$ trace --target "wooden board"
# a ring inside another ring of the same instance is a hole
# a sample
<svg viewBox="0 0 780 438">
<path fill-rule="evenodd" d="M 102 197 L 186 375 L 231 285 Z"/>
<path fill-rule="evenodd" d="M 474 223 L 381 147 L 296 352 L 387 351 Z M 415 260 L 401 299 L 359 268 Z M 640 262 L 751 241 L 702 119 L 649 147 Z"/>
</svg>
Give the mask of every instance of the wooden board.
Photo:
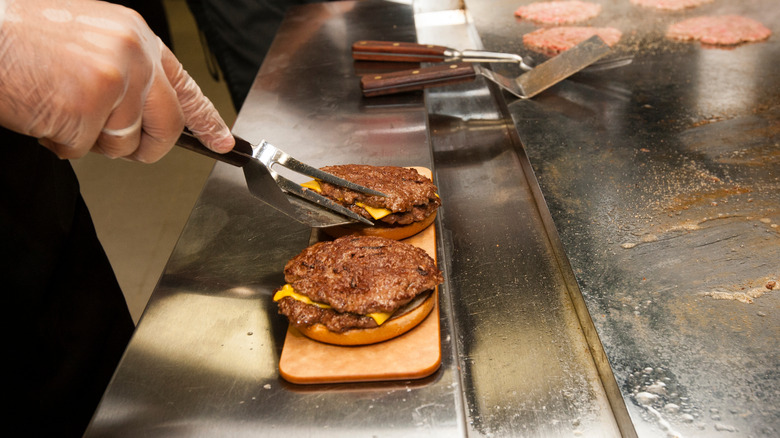
<svg viewBox="0 0 780 438">
<path fill-rule="evenodd" d="M 298 384 L 317 384 L 417 379 L 429 376 L 438 369 L 441 362 L 440 322 L 437 287 L 435 292 L 436 304 L 431 312 L 421 324 L 403 335 L 380 343 L 363 346 L 340 346 L 327 344 L 309 339 L 292 326 L 288 327 L 279 364 L 280 375 L 287 381 Z M 420 233 L 402 241 L 423 248 L 436 261 L 436 242 L 435 225 L 431 225 Z M 430 177 L 430 170 L 423 168 L 416 168 L 420 173 Z"/>
</svg>

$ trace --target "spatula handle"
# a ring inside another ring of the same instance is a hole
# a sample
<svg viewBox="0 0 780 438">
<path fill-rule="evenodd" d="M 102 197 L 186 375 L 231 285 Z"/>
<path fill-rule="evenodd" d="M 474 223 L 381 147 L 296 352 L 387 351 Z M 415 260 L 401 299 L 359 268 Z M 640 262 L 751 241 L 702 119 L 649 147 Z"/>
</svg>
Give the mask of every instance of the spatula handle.
<svg viewBox="0 0 780 438">
<path fill-rule="evenodd" d="M 443 46 L 402 42 L 362 40 L 354 43 L 352 47 L 352 51 L 353 59 L 358 60 L 381 61 L 410 62 L 442 62 L 445 58 L 445 52 L 451 49 Z"/>
<path fill-rule="evenodd" d="M 238 137 L 234 137 L 237 142 L 233 150 L 223 154 L 215 152 L 209 149 L 192 134 L 185 130 L 182 133 L 176 143 L 176 145 L 200 154 L 238 167 L 242 167 L 251 159 L 252 153 L 252 147 L 248 142 Z"/>
<path fill-rule="evenodd" d="M 374 75 L 364 75 L 361 79 L 361 86 L 364 96 L 369 97 L 419 90 L 429 87 L 447 85 L 464 82 L 471 80 L 477 75 L 473 65 L 466 63 L 454 63 L 452 64 L 443 64 L 430 67 L 414 69 Z"/>
</svg>

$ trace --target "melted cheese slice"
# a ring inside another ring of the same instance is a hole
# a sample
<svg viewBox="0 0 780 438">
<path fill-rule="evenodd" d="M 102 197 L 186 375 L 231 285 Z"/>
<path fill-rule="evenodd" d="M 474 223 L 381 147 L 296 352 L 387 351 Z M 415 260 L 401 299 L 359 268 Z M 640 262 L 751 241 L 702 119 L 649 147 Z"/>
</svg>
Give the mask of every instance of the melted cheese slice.
<svg viewBox="0 0 780 438">
<path fill-rule="evenodd" d="M 332 308 L 328 304 L 316 302 L 312 300 L 308 297 L 304 295 L 298 293 L 294 291 L 293 287 L 289 284 L 285 284 L 282 288 L 275 293 L 273 299 L 274 301 L 278 301 L 285 297 L 290 297 L 296 300 L 325 309 Z"/>
<path fill-rule="evenodd" d="M 278 301 L 285 297 L 290 297 L 296 300 L 325 309 L 332 308 L 328 304 L 316 302 L 304 295 L 297 293 L 290 284 L 285 284 L 282 288 L 275 293 L 273 297 L 273 301 Z M 375 312 L 365 315 L 374 319 L 378 326 L 380 325 L 390 318 L 393 312 Z"/>
<path fill-rule="evenodd" d="M 307 182 L 301 184 L 302 187 L 305 187 L 320 193 L 322 192 L 321 187 L 318 181 L 314 180 Z"/>
<path fill-rule="evenodd" d="M 357 202 L 354 204 L 363 208 L 376 220 L 380 219 L 392 213 L 392 211 L 388 209 L 379 207 L 372 207 L 365 204 L 361 202 Z"/>
<path fill-rule="evenodd" d="M 354 204 L 364 209 L 376 220 L 380 219 L 392 213 L 392 211 L 388 209 L 380 207 L 375 207 L 369 206 L 361 202 L 357 202 Z M 318 181 L 313 180 L 301 184 L 302 187 L 305 187 L 320 193 L 322 192 L 321 187 Z"/>
<path fill-rule="evenodd" d="M 388 319 L 391 317 L 393 312 L 373 312 L 366 315 L 374 319 L 377 324 L 377 325 L 381 325 L 383 323 Z"/>
</svg>

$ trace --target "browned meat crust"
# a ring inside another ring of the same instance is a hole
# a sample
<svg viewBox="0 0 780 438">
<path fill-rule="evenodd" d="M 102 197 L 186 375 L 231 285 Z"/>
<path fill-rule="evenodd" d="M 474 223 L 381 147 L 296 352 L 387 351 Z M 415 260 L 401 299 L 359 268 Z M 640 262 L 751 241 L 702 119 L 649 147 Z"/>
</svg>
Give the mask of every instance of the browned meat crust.
<svg viewBox="0 0 780 438">
<path fill-rule="evenodd" d="M 337 201 L 351 210 L 371 220 L 369 212 L 354 203 L 360 202 L 373 207 L 380 207 L 389 209 L 393 213 L 381 219 L 382 223 L 404 225 L 420 221 L 428 216 L 442 204 L 440 198 L 436 195 L 437 189 L 431 180 L 420 174 L 414 169 L 390 166 L 350 165 L 325 166 L 322 170 L 353 182 L 380 191 L 388 197 L 375 196 L 349 190 L 342 187 L 320 182 L 323 195 Z"/>
<path fill-rule="evenodd" d="M 346 236 L 331 242 L 319 242 L 307 248 L 287 263 L 284 272 L 286 281 L 298 292 L 317 302 L 329 304 L 336 311 L 363 315 L 374 312 L 390 312 L 408 302 L 419 294 L 432 289 L 443 281 L 442 273 L 436 266 L 434 260 L 423 250 L 409 244 L 380 237 L 366 236 Z"/>
<path fill-rule="evenodd" d="M 370 328 L 377 327 L 377 324 L 373 318 L 352 313 L 342 313 L 336 312 L 331 309 L 325 309 L 298 301 L 290 297 L 285 297 L 278 301 L 279 313 L 286 316 L 291 324 L 296 327 L 309 326 L 318 323 L 325 325 L 330 331 L 337 332 L 341 332 L 355 328 Z"/>
</svg>

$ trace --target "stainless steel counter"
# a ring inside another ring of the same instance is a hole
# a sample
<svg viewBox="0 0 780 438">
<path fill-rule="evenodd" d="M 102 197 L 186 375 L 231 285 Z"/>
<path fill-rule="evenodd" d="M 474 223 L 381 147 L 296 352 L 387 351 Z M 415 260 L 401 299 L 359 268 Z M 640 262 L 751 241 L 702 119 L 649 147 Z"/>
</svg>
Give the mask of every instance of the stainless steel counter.
<svg viewBox="0 0 780 438">
<path fill-rule="evenodd" d="M 357 74 L 409 66 L 352 62 L 348 50 L 355 39 L 417 40 L 457 47 L 516 51 L 528 25 L 514 21 L 509 1 L 469 1 L 467 14 L 456 1 L 419 1 L 413 7 L 393 2 L 366 1 L 317 4 L 291 10 L 236 121 L 234 132 L 253 141 L 264 138 L 311 164 L 358 163 L 426 166 L 432 169 L 444 203 L 437 220 L 439 261 L 446 278 L 441 288 L 442 366 L 433 376 L 417 381 L 294 386 L 279 377 L 278 362 L 287 325 L 269 298 L 283 281 L 282 266 L 312 240 L 312 232 L 251 198 L 240 170 L 218 163 L 204 189 L 86 436 L 593 436 L 736 435 L 769 436 L 777 429 L 777 293 L 768 292 L 749 303 L 716 299 L 732 285 L 758 290 L 765 276 L 778 275 L 778 205 L 777 74 L 765 67 L 724 62 L 728 52 L 740 60 L 778 56 L 776 39 L 726 52 L 654 41 L 664 18 L 631 12 L 623 2 L 606 1 L 606 19 L 650 21 L 628 39 L 639 48 L 634 65 L 619 71 L 567 81 L 530 101 L 516 102 L 482 80 L 422 93 L 367 99 L 360 96 Z M 753 73 L 753 86 L 734 82 L 741 72 Z M 715 112 L 716 104 L 732 112 Z M 715 63 L 718 72 L 702 69 Z"/>
</svg>

